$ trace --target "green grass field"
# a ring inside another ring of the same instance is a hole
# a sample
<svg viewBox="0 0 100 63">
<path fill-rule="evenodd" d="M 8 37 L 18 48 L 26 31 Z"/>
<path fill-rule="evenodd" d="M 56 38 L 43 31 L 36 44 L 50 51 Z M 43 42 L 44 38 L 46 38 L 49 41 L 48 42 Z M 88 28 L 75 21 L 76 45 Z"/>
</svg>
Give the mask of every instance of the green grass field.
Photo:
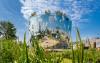
<svg viewBox="0 0 100 63">
<path fill-rule="evenodd" d="M 60 63 L 72 63 L 72 60 L 70 59 L 64 58 L 62 62 Z"/>
<path fill-rule="evenodd" d="M 100 63 L 100 51 L 96 50 L 95 48 L 91 48 L 90 46 L 90 48 L 86 50 L 83 48 L 83 44 L 79 35 L 79 33 L 77 30 L 77 39 L 81 41 L 79 42 L 78 40 L 79 44 L 78 42 L 79 45 L 77 45 L 77 49 L 75 49 L 74 51 L 73 46 L 71 41 L 71 48 L 69 49 L 62 49 L 64 50 L 59 52 L 55 51 L 46 51 L 45 49 L 40 46 L 38 41 L 40 41 L 36 38 L 35 37 L 32 41 L 31 47 L 29 46 L 27 46 L 26 39 L 26 33 L 24 36 L 24 40 L 23 42 L 19 42 L 15 40 L 12 40 L 0 39 L 0 63 L 88 63 L 86 62 Z M 80 44 L 80 48 L 79 46 Z"/>
</svg>

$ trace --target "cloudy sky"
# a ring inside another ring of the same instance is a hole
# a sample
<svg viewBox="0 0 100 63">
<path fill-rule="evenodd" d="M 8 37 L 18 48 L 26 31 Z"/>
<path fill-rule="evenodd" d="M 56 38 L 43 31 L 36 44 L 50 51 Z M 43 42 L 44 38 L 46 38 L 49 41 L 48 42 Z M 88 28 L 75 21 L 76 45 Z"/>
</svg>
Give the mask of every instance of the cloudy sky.
<svg viewBox="0 0 100 63">
<path fill-rule="evenodd" d="M 100 3 L 99 5 L 100 1 L 100 0 L 0 0 L 0 20 L 10 20 L 14 25 L 15 23 L 15 25 L 17 29 L 17 34 L 22 41 L 24 32 L 28 30 L 27 25 L 28 19 L 30 16 L 32 12 L 38 12 L 38 14 L 40 14 L 44 12 L 44 10 L 50 9 L 53 12 L 57 10 L 60 10 L 67 14 L 69 16 L 73 23 L 73 27 L 72 34 L 73 38 L 75 38 L 75 32 L 74 27 L 75 25 L 79 27 L 81 35 L 83 38 L 86 37 L 91 37 L 100 36 Z"/>
</svg>

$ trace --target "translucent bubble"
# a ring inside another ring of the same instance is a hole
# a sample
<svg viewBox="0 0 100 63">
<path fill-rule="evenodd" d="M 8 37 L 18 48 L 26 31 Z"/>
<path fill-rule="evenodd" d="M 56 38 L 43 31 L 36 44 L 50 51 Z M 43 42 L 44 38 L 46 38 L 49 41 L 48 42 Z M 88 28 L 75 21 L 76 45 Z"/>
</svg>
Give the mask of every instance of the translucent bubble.
<svg viewBox="0 0 100 63">
<path fill-rule="evenodd" d="M 59 11 L 54 12 L 56 13 L 51 13 L 48 11 L 49 12 L 45 12 L 45 14 L 38 15 L 34 15 L 30 17 L 30 29 L 32 34 L 34 35 L 38 35 L 39 33 L 39 31 L 46 31 L 48 29 L 52 32 L 56 32 L 58 30 L 61 32 L 66 33 L 64 34 L 72 32 L 71 31 L 72 26 L 72 22 L 68 17 L 67 15 Z"/>
</svg>

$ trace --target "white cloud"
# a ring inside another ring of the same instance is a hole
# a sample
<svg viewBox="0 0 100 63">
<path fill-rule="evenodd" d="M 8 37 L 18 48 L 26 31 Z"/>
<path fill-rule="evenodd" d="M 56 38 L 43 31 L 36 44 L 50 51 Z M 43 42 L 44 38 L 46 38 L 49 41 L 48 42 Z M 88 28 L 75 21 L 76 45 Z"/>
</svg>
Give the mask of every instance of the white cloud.
<svg viewBox="0 0 100 63">
<path fill-rule="evenodd" d="M 71 17 L 72 21 L 76 21 L 79 20 L 80 22 L 79 18 L 80 20 L 82 16 L 83 18 L 83 15 L 88 13 L 94 9 L 89 7 L 92 5 L 93 5 L 93 4 L 95 0 L 84 0 L 86 1 L 82 0 L 78 1 L 79 0 L 20 0 L 20 1 L 23 5 L 21 9 L 21 13 L 22 11 L 23 15 L 27 15 L 27 18 L 25 16 L 26 19 L 29 18 L 29 15 L 30 17 L 31 13 L 36 12 L 39 14 L 43 13 L 45 9 L 46 10 L 49 9 L 53 12 L 57 10 L 63 10 L 66 14 L 67 12 L 67 16 L 68 15 Z"/>
<path fill-rule="evenodd" d="M 73 23 L 74 24 L 80 21 L 85 20 L 87 20 L 87 18 L 85 18 L 83 19 L 84 15 L 89 14 L 91 12 L 95 10 L 95 8 L 96 8 L 100 7 L 96 5 L 99 3 L 94 0 L 20 0 L 21 4 L 22 2 L 21 12 L 26 19 L 30 19 L 29 18 L 33 12 L 37 12 L 37 14 L 41 14 L 45 12 L 43 11 L 48 9 L 52 12 L 57 11 L 55 10 L 60 10 L 64 12 L 69 16 Z"/>
</svg>

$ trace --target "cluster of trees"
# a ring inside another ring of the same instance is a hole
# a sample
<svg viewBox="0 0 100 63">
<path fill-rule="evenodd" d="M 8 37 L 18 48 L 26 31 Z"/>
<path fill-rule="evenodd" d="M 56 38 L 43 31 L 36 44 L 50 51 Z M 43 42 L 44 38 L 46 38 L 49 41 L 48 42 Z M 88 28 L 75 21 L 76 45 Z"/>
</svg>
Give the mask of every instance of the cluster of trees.
<svg viewBox="0 0 100 63">
<path fill-rule="evenodd" d="M 14 25 L 15 24 L 13 24 L 9 21 L 0 21 L 0 38 L 2 35 L 2 38 L 9 39 L 16 39 L 17 38 L 16 35 L 16 29 Z"/>
</svg>

